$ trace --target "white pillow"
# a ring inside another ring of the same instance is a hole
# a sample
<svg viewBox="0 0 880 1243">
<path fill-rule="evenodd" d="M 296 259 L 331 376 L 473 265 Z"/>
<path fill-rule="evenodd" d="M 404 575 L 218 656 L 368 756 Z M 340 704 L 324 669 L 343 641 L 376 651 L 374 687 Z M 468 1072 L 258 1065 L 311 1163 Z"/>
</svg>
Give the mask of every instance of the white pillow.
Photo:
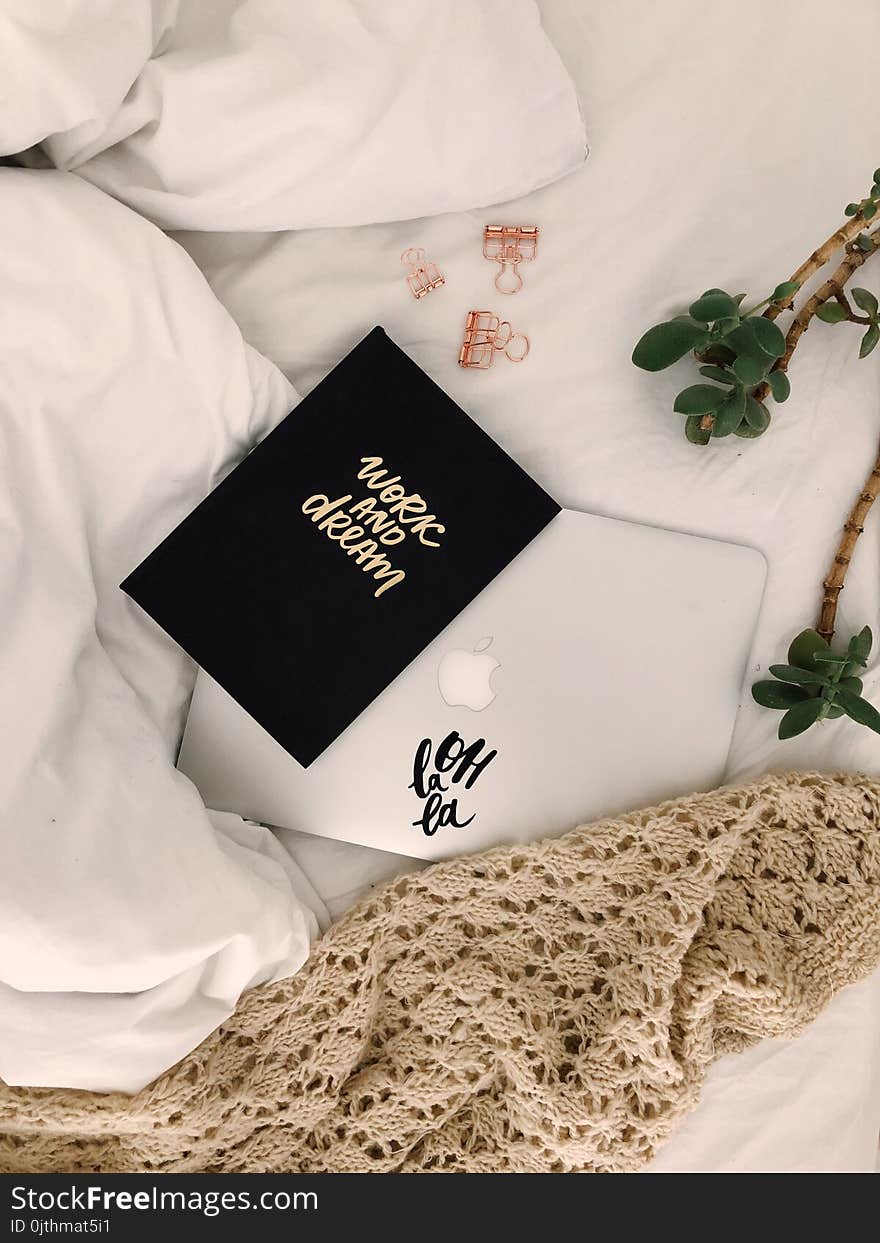
<svg viewBox="0 0 880 1243">
<path fill-rule="evenodd" d="M 284 0 L 182 0 L 176 24 L 160 56 L 149 61 L 124 103 L 98 140 L 84 143 L 69 134 L 46 144 L 55 165 L 73 170 L 167 228 L 202 230 L 278 230 L 330 225 L 355 225 L 467 209 L 518 197 L 575 169 L 586 156 L 585 134 L 573 85 L 543 30 L 534 0 L 322 0 L 319 4 Z"/>
<path fill-rule="evenodd" d="M 191 783 L 174 769 L 174 751 L 192 680 L 191 665 L 171 640 L 117 588 L 120 581 L 290 408 L 296 396 L 278 370 L 249 347 L 186 253 L 148 222 L 71 174 L 0 168 L 0 685 L 0 1076 L 8 1082 L 135 1090 L 177 1060 L 229 1014 L 244 987 L 297 970 L 318 927 L 308 887 L 271 835 L 230 816 L 212 823 Z"/>
<path fill-rule="evenodd" d="M 21 152 L 52 134 L 69 133 L 71 149 L 82 149 L 99 135 L 169 28 L 176 13 L 177 0 L 0 0 L 0 156 Z"/>
</svg>

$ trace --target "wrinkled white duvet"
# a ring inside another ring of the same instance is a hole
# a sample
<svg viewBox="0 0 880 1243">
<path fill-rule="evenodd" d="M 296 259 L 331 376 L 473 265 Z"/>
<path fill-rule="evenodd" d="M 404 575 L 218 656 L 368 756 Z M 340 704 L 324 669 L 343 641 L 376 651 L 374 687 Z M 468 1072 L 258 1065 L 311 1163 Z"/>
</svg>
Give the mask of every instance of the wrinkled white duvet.
<svg viewBox="0 0 880 1243">
<path fill-rule="evenodd" d="M 0 814 L 0 1075 L 9 1083 L 132 1088 L 147 1081 L 199 1041 L 229 1013 L 243 988 L 297 969 L 306 956 L 323 908 L 300 872 L 267 831 L 206 812 L 193 788 L 173 767 L 175 731 L 187 685 L 184 655 L 116 587 L 120 580 L 293 404 L 296 396 L 276 368 L 248 347 L 190 259 L 155 227 L 71 174 L 0 169 Z"/>
</svg>

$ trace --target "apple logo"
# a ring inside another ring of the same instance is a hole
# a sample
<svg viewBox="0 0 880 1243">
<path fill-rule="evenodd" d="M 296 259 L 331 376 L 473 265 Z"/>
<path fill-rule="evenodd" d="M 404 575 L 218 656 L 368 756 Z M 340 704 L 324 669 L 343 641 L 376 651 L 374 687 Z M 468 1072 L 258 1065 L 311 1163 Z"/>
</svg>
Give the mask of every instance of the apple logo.
<svg viewBox="0 0 880 1243">
<path fill-rule="evenodd" d="M 438 668 L 438 684 L 441 696 L 449 707 L 466 707 L 475 712 L 484 710 L 496 697 L 491 685 L 491 678 L 494 671 L 501 663 L 486 651 L 494 639 L 490 636 L 479 640 L 471 652 L 461 649 L 450 650 L 443 657 Z"/>
</svg>

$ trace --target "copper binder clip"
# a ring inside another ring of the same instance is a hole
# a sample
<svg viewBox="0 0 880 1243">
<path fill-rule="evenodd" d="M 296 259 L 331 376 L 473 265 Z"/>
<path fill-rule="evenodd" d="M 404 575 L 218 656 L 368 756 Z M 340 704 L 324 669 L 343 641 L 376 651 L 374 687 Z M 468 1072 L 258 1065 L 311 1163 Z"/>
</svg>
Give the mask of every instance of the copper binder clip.
<svg viewBox="0 0 880 1243">
<path fill-rule="evenodd" d="M 512 295 L 522 287 L 523 279 L 518 269 L 520 263 L 534 260 L 537 254 L 539 226 L 516 226 L 485 225 L 483 235 L 483 256 L 500 264 L 500 269 L 494 283 L 499 292 Z"/>
<path fill-rule="evenodd" d="M 496 352 L 501 351 L 512 362 L 522 361 L 529 352 L 530 344 L 528 337 L 521 333 L 514 333 L 510 322 L 489 311 L 471 310 L 467 316 L 463 341 L 459 356 L 459 365 L 466 368 L 487 369 L 493 365 Z"/>
<path fill-rule="evenodd" d="M 416 299 L 420 299 L 428 293 L 445 284 L 445 280 L 437 265 L 427 259 L 425 251 L 420 248 L 410 247 L 401 254 L 401 262 L 408 265 L 411 269 L 405 279 L 410 290 Z"/>
</svg>

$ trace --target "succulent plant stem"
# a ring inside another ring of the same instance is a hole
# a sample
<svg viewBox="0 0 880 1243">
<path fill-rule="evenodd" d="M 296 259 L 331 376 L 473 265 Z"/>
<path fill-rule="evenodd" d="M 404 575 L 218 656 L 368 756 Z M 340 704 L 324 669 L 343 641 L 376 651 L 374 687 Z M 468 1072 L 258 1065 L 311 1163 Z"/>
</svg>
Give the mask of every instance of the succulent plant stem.
<svg viewBox="0 0 880 1243">
<path fill-rule="evenodd" d="M 800 339 L 821 305 L 831 299 L 840 300 L 850 314 L 850 310 L 843 291 L 846 284 L 854 274 L 870 256 L 880 251 L 880 228 L 876 228 L 868 235 L 874 244 L 873 251 L 864 251 L 854 245 L 851 239 L 845 243 L 846 248 L 844 256 L 833 273 L 800 308 L 793 318 L 786 334 L 786 350 L 771 370 L 787 372 L 790 361 Z M 758 401 L 764 401 L 770 392 L 769 382 L 764 381 L 755 389 L 754 396 Z M 848 232 L 848 227 L 840 230 L 801 267 L 806 268 L 815 256 L 820 256 L 834 239 Z M 778 304 L 772 304 L 764 314 L 771 319 L 770 311 Z M 832 248 L 826 255 L 824 262 L 835 252 Z M 810 275 L 818 269 L 818 264 L 810 268 Z M 862 217 L 858 216 L 853 219 L 863 225 Z M 856 236 L 864 229 L 858 228 L 854 231 Z M 798 279 L 795 273 L 791 279 Z"/>
<path fill-rule="evenodd" d="M 854 552 L 856 543 L 863 529 L 866 518 L 880 491 L 880 453 L 844 526 L 840 541 L 828 574 L 823 582 L 824 592 L 816 631 L 830 643 L 833 637 L 839 596 L 844 584 L 845 577 Z"/>
<path fill-rule="evenodd" d="M 836 231 L 802 263 L 789 279 L 802 287 L 814 274 L 830 260 L 837 250 L 852 243 L 867 226 L 867 221 L 860 211 Z M 788 299 L 770 304 L 764 313 L 764 317 L 774 320 L 784 311 L 793 307 L 793 299 L 795 295 Z"/>
<path fill-rule="evenodd" d="M 844 247 L 845 253 L 834 272 L 796 312 L 786 332 L 786 350 L 772 369 L 786 372 L 797 345 L 819 308 L 833 298 L 841 304 L 851 322 L 868 322 L 865 318 L 856 315 L 844 291 L 849 280 L 871 255 L 880 251 L 880 227 L 867 234 L 874 244 L 873 250 L 861 250 L 854 241 L 865 228 L 866 222 L 861 211 L 827 239 L 789 278 L 802 284 L 827 263 L 838 249 Z M 880 453 L 846 522 L 830 569 L 823 583 L 824 591 L 816 631 L 830 643 L 833 638 L 839 597 L 858 540 L 869 512 L 880 491 Z M 764 314 L 767 318 L 774 319 L 793 304 L 791 299 L 786 303 L 771 303 Z M 768 381 L 764 381 L 755 391 L 754 396 L 759 401 L 765 400 L 770 390 Z"/>
</svg>

